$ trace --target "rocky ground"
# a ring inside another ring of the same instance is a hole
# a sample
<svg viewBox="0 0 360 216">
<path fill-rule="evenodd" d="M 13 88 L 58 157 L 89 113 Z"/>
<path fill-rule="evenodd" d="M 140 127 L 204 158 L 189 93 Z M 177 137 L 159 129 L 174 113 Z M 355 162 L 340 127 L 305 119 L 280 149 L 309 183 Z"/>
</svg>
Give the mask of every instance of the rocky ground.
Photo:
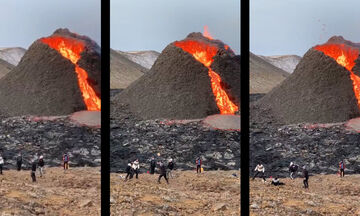
<svg viewBox="0 0 360 216">
<path fill-rule="evenodd" d="M 311 215 L 315 216 L 322 215 L 360 215 L 360 202 L 358 198 L 360 194 L 360 175 L 349 175 L 342 178 L 334 174 L 329 175 L 320 175 L 310 176 L 309 183 L 309 189 L 305 190 L 302 186 L 302 178 L 297 178 L 294 180 L 288 179 L 280 179 L 280 181 L 285 183 L 285 185 L 276 187 L 267 183 L 263 183 L 261 179 L 250 180 L 250 209 L 251 215 L 288 215 L 292 216 L 299 215 Z"/>
<path fill-rule="evenodd" d="M 154 175 L 146 174 L 141 174 L 138 179 L 134 179 L 124 182 L 124 178 L 125 174 L 111 174 L 111 214 L 114 215 L 231 215 L 236 216 L 240 215 L 240 172 L 231 170 L 229 171 L 206 171 L 202 174 L 198 174 L 194 171 L 174 171 L 174 177 L 169 180 L 170 184 L 166 184 L 163 178 L 161 184 L 157 183 L 158 174 Z M 236 177 L 232 175 L 236 173 Z"/>
<path fill-rule="evenodd" d="M 251 174 L 256 165 L 259 161 L 263 163 L 266 169 L 266 176 L 274 175 L 288 176 L 288 166 L 292 160 L 300 166 L 306 165 L 310 173 L 320 173 L 333 174 L 337 172 L 339 160 L 344 159 L 349 173 L 360 173 L 360 155 L 359 157 L 360 148 L 359 144 L 360 140 L 360 133 L 348 129 L 345 122 L 333 124 L 299 124 L 285 125 L 277 124 L 265 110 L 261 116 L 250 116 L 250 168 Z M 257 106 L 252 106 L 251 113 L 253 109 L 257 109 Z"/>
<path fill-rule="evenodd" d="M 45 168 L 45 175 L 41 178 L 37 175 L 37 182 L 33 183 L 30 176 L 30 171 L 25 171 L 5 170 L 4 175 L 0 175 L 0 215 L 6 216 L 15 215 L 29 216 L 32 215 L 51 215 L 55 216 L 86 215 L 100 215 L 101 206 L 100 197 L 101 186 L 100 175 L 100 167 L 86 168 L 75 168 L 71 167 L 65 174 L 61 167 L 55 167 L 51 168 Z"/>
<path fill-rule="evenodd" d="M 70 159 L 70 166 L 100 166 L 101 160 L 101 142 L 100 129 L 97 129 L 78 125 L 73 123 L 68 116 L 64 116 L 54 118 L 42 119 L 35 117 L 22 117 L 0 118 L 0 149 L 5 160 L 5 169 L 14 168 L 16 164 L 16 157 L 19 152 L 23 153 L 24 161 L 23 168 L 29 168 L 29 161 L 34 158 L 35 154 L 43 154 L 46 165 L 53 166 L 60 166 L 62 162 L 62 156 L 64 152 L 68 152 Z"/>
<path fill-rule="evenodd" d="M 143 120 L 130 112 L 128 106 L 123 104 L 118 104 L 114 107 L 111 103 L 111 123 L 110 127 L 111 133 L 111 156 L 110 160 L 112 172 L 124 171 L 129 160 L 139 159 L 141 167 L 148 168 L 148 160 L 159 153 L 161 155 L 159 159 L 163 159 L 174 158 L 177 168 L 186 169 L 193 169 L 195 166 L 195 161 L 198 156 L 202 157 L 204 169 L 240 169 L 240 131 L 230 131 L 213 129 L 204 125 L 201 120 L 182 121 L 156 120 Z"/>
</svg>

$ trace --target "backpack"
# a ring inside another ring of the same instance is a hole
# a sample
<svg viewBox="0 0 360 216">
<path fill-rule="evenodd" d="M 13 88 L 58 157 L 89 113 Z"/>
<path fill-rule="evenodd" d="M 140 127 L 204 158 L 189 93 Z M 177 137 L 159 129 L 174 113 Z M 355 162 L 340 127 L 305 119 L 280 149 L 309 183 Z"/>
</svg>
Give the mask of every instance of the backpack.
<svg viewBox="0 0 360 216">
<path fill-rule="evenodd" d="M 64 162 L 68 162 L 69 158 L 68 159 L 68 155 L 64 155 Z"/>
</svg>

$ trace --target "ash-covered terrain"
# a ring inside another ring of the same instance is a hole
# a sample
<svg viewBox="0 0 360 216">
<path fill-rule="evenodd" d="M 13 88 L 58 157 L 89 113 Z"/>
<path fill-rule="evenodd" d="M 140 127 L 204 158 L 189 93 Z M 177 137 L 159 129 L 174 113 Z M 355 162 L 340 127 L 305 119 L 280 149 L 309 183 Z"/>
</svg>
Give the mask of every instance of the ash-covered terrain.
<svg viewBox="0 0 360 216">
<path fill-rule="evenodd" d="M 153 155 L 157 159 L 163 159 L 174 158 L 177 168 L 182 169 L 193 169 L 195 166 L 195 161 L 197 157 L 201 157 L 203 161 L 203 166 L 205 170 L 223 169 L 227 170 L 240 168 L 240 131 L 222 130 L 218 130 L 204 125 L 201 119 L 190 121 L 171 121 L 164 119 L 148 120 L 144 120 L 136 116 L 130 112 L 128 105 L 124 104 L 113 104 L 117 102 L 111 101 L 111 123 L 110 127 L 111 133 L 111 144 L 110 148 L 111 152 L 110 164 L 112 172 L 124 172 L 128 162 L 138 158 L 140 163 L 141 170 L 144 172 L 149 169 L 149 160 Z M 160 152 L 160 158 L 156 155 Z"/>
<path fill-rule="evenodd" d="M 100 129 L 82 126 L 71 120 L 69 116 L 64 116 L 47 119 L 41 119 L 37 117 L 23 116 L 22 117 L 0 118 L 0 137 L 1 149 L 5 162 L 4 169 L 15 169 L 16 165 L 16 158 L 21 152 L 25 161 L 23 165 L 25 169 L 30 169 L 31 160 L 36 156 L 44 155 L 45 165 L 58 167 L 62 166 L 62 157 L 64 153 L 68 153 L 70 158 L 70 166 L 100 166 L 101 162 L 101 136 Z"/>
</svg>

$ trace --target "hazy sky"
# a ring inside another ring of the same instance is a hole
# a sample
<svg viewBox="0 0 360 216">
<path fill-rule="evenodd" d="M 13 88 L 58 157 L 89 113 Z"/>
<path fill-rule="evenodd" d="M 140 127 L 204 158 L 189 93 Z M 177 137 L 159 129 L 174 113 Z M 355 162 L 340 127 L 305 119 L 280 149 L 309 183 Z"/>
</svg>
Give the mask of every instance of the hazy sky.
<svg viewBox="0 0 360 216">
<path fill-rule="evenodd" d="M 360 1 L 356 0 L 271 0 L 250 0 L 250 51 L 256 54 L 269 55 L 296 54 L 302 56 L 308 49 L 317 44 L 321 44 L 325 42 L 332 36 L 337 35 L 341 35 L 346 39 L 355 42 L 360 42 L 360 15 L 359 11 L 360 5 Z"/>
<path fill-rule="evenodd" d="M 236 53 L 240 53 L 240 0 L 183 0 L 179 1 L 173 0 L 133 0 L 129 1 L 117 0 L 111 0 L 111 47 L 118 50 L 126 51 L 149 50 L 155 50 L 160 52 L 170 43 L 174 41 L 184 39 L 190 32 L 203 32 L 204 25 L 207 25 L 210 33 L 215 39 L 219 39 L 230 46 Z"/>
<path fill-rule="evenodd" d="M 35 40 L 42 37 L 51 35 L 57 28 L 67 28 L 71 31 L 82 35 L 86 35 L 93 39 L 100 45 L 101 35 L 101 16 L 100 0 L 56 0 L 51 1 L 47 0 L 0 0 L 0 18 L 1 22 L 0 31 L 0 47 L 10 47 L 19 46 L 27 49 Z"/>
</svg>

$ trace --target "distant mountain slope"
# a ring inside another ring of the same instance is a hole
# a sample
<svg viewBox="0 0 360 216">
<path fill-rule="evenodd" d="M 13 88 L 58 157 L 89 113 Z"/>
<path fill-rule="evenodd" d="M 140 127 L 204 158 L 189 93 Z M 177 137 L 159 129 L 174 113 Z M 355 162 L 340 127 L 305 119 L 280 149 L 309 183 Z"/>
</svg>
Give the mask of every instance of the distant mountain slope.
<svg viewBox="0 0 360 216">
<path fill-rule="evenodd" d="M 263 58 L 263 59 L 277 67 L 289 73 L 292 73 L 301 59 L 301 57 L 296 55 L 287 55 L 269 56 L 263 56 L 259 55 L 259 57 Z"/>
<path fill-rule="evenodd" d="M 13 69 L 15 66 L 1 59 L 0 60 L 0 79 Z"/>
<path fill-rule="evenodd" d="M 14 47 L 12 48 L 0 48 L 0 59 L 1 59 L 11 64 L 16 66 L 18 64 L 25 53 L 26 51 L 26 49 L 19 47 Z"/>
<path fill-rule="evenodd" d="M 110 88 L 113 89 L 123 89 L 125 88 L 144 74 L 147 70 L 146 68 L 128 59 L 122 52 L 111 49 L 110 54 Z"/>
<path fill-rule="evenodd" d="M 161 54 L 157 52 L 152 50 L 148 51 L 138 51 L 128 52 L 116 51 L 118 52 L 126 57 L 130 60 L 148 69 L 150 69 L 159 55 Z"/>
<path fill-rule="evenodd" d="M 290 75 L 289 73 L 271 64 L 260 57 L 250 52 L 250 92 L 251 94 L 258 93 L 266 93 L 279 84 L 286 78 Z"/>
</svg>

